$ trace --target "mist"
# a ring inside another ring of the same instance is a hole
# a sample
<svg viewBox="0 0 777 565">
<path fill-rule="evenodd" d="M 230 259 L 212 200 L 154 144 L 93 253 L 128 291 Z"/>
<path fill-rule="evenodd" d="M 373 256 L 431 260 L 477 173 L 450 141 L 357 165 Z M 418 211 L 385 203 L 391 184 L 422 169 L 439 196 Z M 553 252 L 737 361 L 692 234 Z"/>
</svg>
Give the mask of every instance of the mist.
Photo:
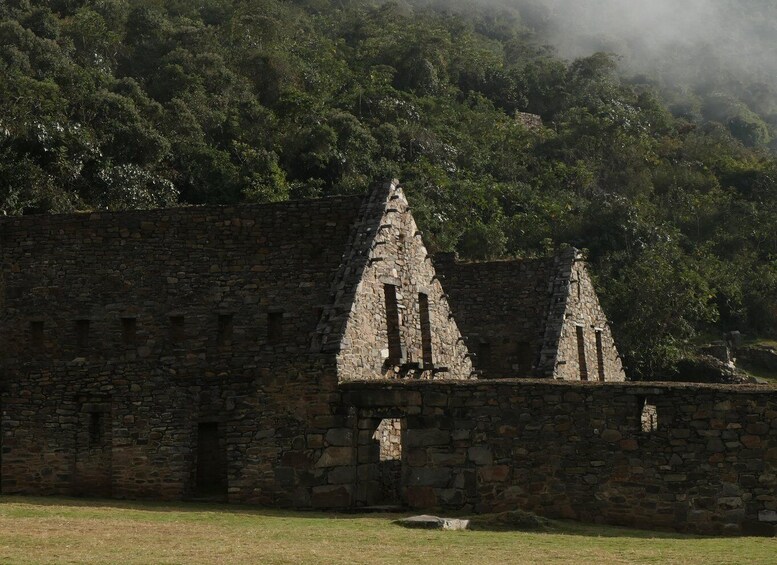
<svg viewBox="0 0 777 565">
<path fill-rule="evenodd" d="M 552 45 L 562 57 L 571 58 L 586 56 L 598 51 L 612 52 L 619 56 L 621 67 L 628 72 L 655 75 L 672 82 L 690 84 L 739 80 L 774 84 L 777 80 L 777 5 L 771 0 L 505 0 L 506 4 L 519 9 L 524 25 L 535 31 L 540 39 Z"/>
</svg>

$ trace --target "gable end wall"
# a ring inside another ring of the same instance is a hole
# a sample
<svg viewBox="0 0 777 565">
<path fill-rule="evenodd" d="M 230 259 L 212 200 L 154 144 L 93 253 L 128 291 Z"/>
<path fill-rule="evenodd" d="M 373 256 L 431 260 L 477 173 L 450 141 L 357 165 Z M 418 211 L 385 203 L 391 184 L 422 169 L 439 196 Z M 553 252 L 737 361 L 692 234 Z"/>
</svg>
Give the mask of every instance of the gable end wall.
<svg viewBox="0 0 777 565">
<path fill-rule="evenodd" d="M 368 216 L 374 220 L 372 224 L 362 226 L 363 232 L 356 245 L 363 265 L 348 314 L 338 356 L 338 369 L 341 381 L 399 377 L 463 379 L 471 378 L 472 364 L 442 288 L 402 190 L 395 181 L 375 192 Z M 394 285 L 396 289 L 400 323 L 399 328 L 402 356 L 400 360 L 390 359 L 388 330 L 384 290 L 384 285 Z M 423 363 L 419 292 L 428 295 L 433 367 Z"/>
</svg>

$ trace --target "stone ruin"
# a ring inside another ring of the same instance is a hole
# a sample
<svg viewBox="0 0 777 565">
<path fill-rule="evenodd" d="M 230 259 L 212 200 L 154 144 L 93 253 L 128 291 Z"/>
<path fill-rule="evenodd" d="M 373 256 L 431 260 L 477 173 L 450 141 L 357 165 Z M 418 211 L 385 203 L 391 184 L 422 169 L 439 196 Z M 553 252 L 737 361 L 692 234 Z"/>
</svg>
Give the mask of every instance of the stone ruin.
<svg viewBox="0 0 777 565">
<path fill-rule="evenodd" d="M 431 261 L 401 188 L 394 182 L 374 187 L 367 195 L 238 207 L 200 207 L 146 211 L 0 218 L 0 489 L 4 494 L 79 495 L 166 500 L 206 498 L 281 507 L 349 509 L 383 505 L 486 513 L 522 509 L 546 516 L 702 533 L 774 533 L 777 520 L 777 393 L 771 387 L 625 383 L 609 329 L 581 260 L 573 250 L 547 260 L 468 264 L 444 257 Z"/>
</svg>

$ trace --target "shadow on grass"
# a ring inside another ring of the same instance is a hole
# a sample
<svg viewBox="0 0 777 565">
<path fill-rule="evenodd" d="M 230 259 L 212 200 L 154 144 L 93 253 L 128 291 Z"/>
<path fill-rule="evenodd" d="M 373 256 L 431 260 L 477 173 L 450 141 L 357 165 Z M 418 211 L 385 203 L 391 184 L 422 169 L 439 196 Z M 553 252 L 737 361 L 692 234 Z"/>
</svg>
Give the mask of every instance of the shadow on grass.
<svg viewBox="0 0 777 565">
<path fill-rule="evenodd" d="M 642 530 L 626 527 L 597 524 L 584 523 L 567 520 L 559 520 L 544 518 L 531 513 L 519 510 L 479 516 L 471 517 L 471 528 L 476 531 L 503 532 L 518 532 L 538 534 L 544 533 L 562 535 L 593 537 L 648 539 L 698 539 L 712 536 L 700 536 L 669 531 Z"/>
<path fill-rule="evenodd" d="M 0 495 L 0 508 L 5 504 L 22 504 L 45 507 L 86 508 L 97 509 L 101 508 L 131 510 L 143 512 L 178 513 L 219 513 L 263 517 L 290 518 L 312 518 L 359 519 L 368 516 L 385 516 L 388 521 L 398 517 L 413 515 L 411 511 L 392 513 L 370 513 L 350 511 L 327 511 L 300 509 L 283 509 L 236 503 L 186 500 L 180 501 L 134 500 L 81 497 L 6 495 Z"/>
<path fill-rule="evenodd" d="M 129 510 L 141 512 L 180 513 L 212 513 L 246 517 L 291 519 L 356 520 L 372 518 L 390 523 L 400 518 L 419 514 L 410 511 L 378 513 L 353 511 L 337 512 L 327 512 L 312 510 L 289 510 L 246 505 L 196 501 L 147 501 L 87 498 L 41 497 L 37 496 L 0 495 L 0 510 L 4 504 L 20 504 L 42 507 L 51 507 Z M 715 536 L 703 536 L 664 531 L 643 530 L 599 524 L 590 524 L 564 520 L 550 520 L 524 511 L 512 511 L 498 514 L 467 516 L 457 513 L 457 517 L 470 517 L 472 531 L 507 534 L 561 535 L 589 537 L 647 539 L 668 539 L 685 540 L 710 538 Z"/>
</svg>

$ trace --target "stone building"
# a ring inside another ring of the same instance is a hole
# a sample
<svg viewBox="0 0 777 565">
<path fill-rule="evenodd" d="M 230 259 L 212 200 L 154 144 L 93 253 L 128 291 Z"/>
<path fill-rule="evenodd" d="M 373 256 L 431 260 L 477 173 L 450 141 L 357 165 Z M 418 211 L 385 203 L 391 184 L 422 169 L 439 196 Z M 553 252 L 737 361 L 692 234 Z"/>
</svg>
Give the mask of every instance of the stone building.
<svg viewBox="0 0 777 565">
<path fill-rule="evenodd" d="M 0 223 L 2 270 L 0 274 L 0 359 L 3 384 L 1 486 L 4 493 L 79 493 L 131 497 L 175 498 L 217 494 L 237 501 L 292 505 L 330 505 L 356 495 L 347 467 L 351 429 L 343 429 L 341 408 L 331 402 L 339 381 L 383 378 L 470 379 L 471 363 L 400 187 L 390 183 L 361 196 L 238 207 L 203 207 L 146 211 L 4 218 Z"/>
<path fill-rule="evenodd" d="M 610 356 L 609 333 L 581 261 L 570 253 L 544 262 L 447 265 L 447 279 L 437 274 L 397 183 L 388 183 L 360 196 L 249 206 L 0 218 L 0 491 L 4 494 L 75 494 L 164 500 L 201 497 L 285 507 L 345 509 L 390 504 L 481 513 L 521 508 L 549 516 L 704 533 L 776 533 L 777 524 L 777 388 L 599 382 L 599 367 L 605 366 L 605 380 L 618 378 L 617 361 L 598 362 L 597 327 L 602 330 L 601 356 Z M 467 342 L 491 343 L 492 365 L 483 369 L 494 376 L 533 375 L 543 379 L 476 379 Z M 579 380 L 584 357 L 589 380 Z M 582 349 L 576 331 L 583 325 Z"/>
<path fill-rule="evenodd" d="M 434 261 L 436 270 L 442 280 L 455 318 L 474 356 L 474 366 L 484 378 L 526 377 L 551 378 L 566 380 L 625 381 L 625 374 L 606 317 L 600 305 L 590 276 L 579 252 L 571 247 L 552 258 L 481 262 L 459 262 L 453 254 L 437 254 Z"/>
</svg>

